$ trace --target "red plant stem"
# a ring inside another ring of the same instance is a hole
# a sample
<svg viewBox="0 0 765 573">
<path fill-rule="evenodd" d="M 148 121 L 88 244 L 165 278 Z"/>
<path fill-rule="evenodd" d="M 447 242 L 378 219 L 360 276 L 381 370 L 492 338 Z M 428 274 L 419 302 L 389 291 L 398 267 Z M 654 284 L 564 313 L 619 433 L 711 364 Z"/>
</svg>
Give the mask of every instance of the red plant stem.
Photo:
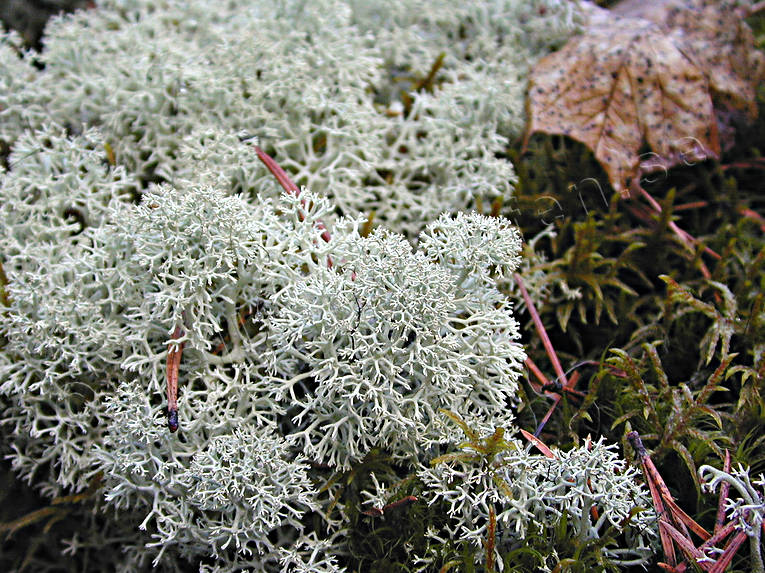
<svg viewBox="0 0 765 573">
<path fill-rule="evenodd" d="M 658 562 L 657 565 L 662 569 L 671 573 L 684 573 L 686 569 L 685 563 L 681 563 L 680 565 L 674 567 L 662 562 Z"/>
<path fill-rule="evenodd" d="M 554 394 L 556 393 L 545 391 L 541 387 L 550 383 L 548 379 L 533 361 L 527 356 L 524 362 L 529 369 L 534 375 L 542 384 L 536 384 L 529 379 L 529 382 L 537 393 Z"/>
<path fill-rule="evenodd" d="M 562 394 L 555 393 L 550 391 L 545 391 L 548 395 L 552 395 L 554 400 L 547 412 L 537 427 L 534 433 L 535 436 L 539 436 L 541 432 L 562 399 Z M 574 373 L 569 381 L 569 386 L 562 386 L 561 391 L 581 398 L 585 397 L 585 393 L 573 389 L 579 378 L 579 372 L 574 372 Z"/>
<path fill-rule="evenodd" d="M 681 240 L 686 245 L 693 250 L 691 245 L 698 241 L 688 233 L 677 226 L 673 221 L 669 221 L 669 226 Z M 658 202 L 646 191 L 641 186 L 640 192 L 653 208 L 656 212 L 661 213 L 662 209 Z M 704 251 L 718 260 L 722 257 L 711 249 L 705 246 Z"/>
<path fill-rule="evenodd" d="M 537 394 L 543 394 L 549 397 L 560 397 L 559 391 L 583 398 L 586 394 L 574 388 L 579 377 L 577 372 L 574 373 L 569 381 L 567 386 L 551 383 L 531 358 L 527 357 L 524 362 L 531 372 L 541 382 L 537 383 L 530 379 L 528 381 Z M 593 362 L 591 361 L 584 361 L 577 364 L 578 367 L 583 364 Z M 598 365 L 600 363 L 593 363 Z"/>
<path fill-rule="evenodd" d="M 714 530 L 715 535 L 722 528 L 725 522 L 725 503 L 728 496 L 730 485 L 727 481 L 723 481 L 720 488 L 720 494 L 716 516 Z M 723 470 L 724 472 L 729 473 L 730 471 L 731 459 L 729 450 L 726 449 Z"/>
<path fill-rule="evenodd" d="M 747 538 L 748 537 L 745 531 L 739 531 L 736 535 L 732 537 L 726 545 L 725 549 L 718 559 L 714 566 L 710 569 L 710 573 L 723 573 L 730 564 L 734 556 L 740 547 Z"/>
<path fill-rule="evenodd" d="M 557 375 L 557 380 L 561 381 L 561 390 L 575 395 L 584 396 L 584 394 L 575 390 L 574 386 L 578 377 L 577 372 L 573 375 L 571 381 L 568 380 L 538 313 L 530 297 L 520 274 L 514 273 L 513 277 L 520 290 L 544 347 Z M 531 359 L 527 357 L 524 363 L 543 384 L 538 388 L 530 381 L 534 390 L 553 397 L 553 402 L 542 420 L 535 430 L 534 436 L 538 436 L 556 408 L 562 398 L 561 394 L 543 389 L 542 386 L 549 384 L 545 376 Z"/>
<path fill-rule="evenodd" d="M 529 383 L 537 394 L 543 394 L 548 397 L 552 397 L 554 401 L 542 420 L 538 425 L 533 435 L 538 436 L 541 432 L 544 426 L 549 419 L 558 403 L 559 403 L 562 397 L 558 394 L 548 390 L 544 390 L 543 386 L 548 385 L 549 381 L 543 373 L 528 356 L 525 361 L 526 364 L 534 375 L 540 380 L 541 384 L 536 384 L 529 378 Z"/>
<path fill-rule="evenodd" d="M 563 383 L 564 386 L 568 386 L 568 381 L 555 351 L 543 325 L 541 319 L 532 302 L 523 282 L 522 278 L 518 273 L 514 273 L 513 277 L 520 290 L 529 311 L 531 315 L 537 331 L 545 348 L 546 352 L 552 363 L 559 380 Z"/>
<path fill-rule="evenodd" d="M 562 391 L 571 395 L 576 396 L 583 399 L 586 395 L 586 393 L 576 390 L 575 387 L 580 377 L 579 373 L 578 371 L 573 373 L 567 384 L 562 387 Z"/>
<path fill-rule="evenodd" d="M 716 546 L 721 541 L 736 530 L 736 521 L 730 521 L 719 529 L 707 540 L 702 543 L 698 548 L 702 550 Z"/>
<path fill-rule="evenodd" d="M 666 504 L 670 511 L 670 516 L 679 529 L 682 529 L 686 536 L 689 536 L 688 528 L 705 541 L 710 538 L 710 534 L 678 506 L 665 484 L 658 470 L 653 463 L 649 455 L 647 454 L 642 460 L 648 472 L 657 485 L 663 502 Z"/>
<path fill-rule="evenodd" d="M 255 151 L 258 157 L 275 177 L 285 191 L 299 197 L 300 191 L 298 187 L 276 161 L 263 151 L 259 146 L 255 145 Z"/>
<path fill-rule="evenodd" d="M 709 203 L 706 201 L 701 200 L 701 201 L 690 202 L 688 203 L 676 205 L 674 206 L 674 210 L 677 211 L 708 207 Z"/>
<path fill-rule="evenodd" d="M 650 459 L 637 431 L 632 431 L 627 434 L 627 439 L 631 444 L 637 455 L 642 467 L 646 481 L 649 487 L 654 506 L 660 521 L 666 518 L 666 512 L 659 489 L 659 485 L 655 481 L 645 462 L 646 457 Z M 662 547 L 669 566 L 673 569 L 677 564 L 677 560 L 671 538 L 665 530 L 661 526 L 659 530 Z"/>
<path fill-rule="evenodd" d="M 384 506 L 382 509 L 383 512 L 400 506 L 418 501 L 417 497 L 413 495 L 408 495 L 403 498 L 390 503 Z"/>
<path fill-rule="evenodd" d="M 168 418 L 168 427 L 171 432 L 177 431 L 178 427 L 178 407 L 177 403 L 179 370 L 182 353 L 185 341 L 173 346 L 168 347 L 166 372 L 167 384 Z M 177 325 L 170 339 L 177 340 L 183 336 L 183 330 Z"/>
<path fill-rule="evenodd" d="M 627 436 L 641 463 L 659 519 L 661 543 L 670 566 L 676 566 L 677 562 L 672 541 L 690 558 L 696 561 L 701 548 L 711 545 L 713 537 L 680 508 L 675 501 L 642 443 L 638 432 L 630 431 Z M 698 550 L 692 542 L 688 528 L 705 541 Z M 703 570 L 711 570 L 711 566 L 707 563 L 697 563 Z M 669 510 L 665 511 L 665 504 Z"/>
<path fill-rule="evenodd" d="M 765 158 L 757 158 L 748 160 L 721 165 L 721 168 L 725 171 L 732 169 L 765 169 Z M 761 2 L 759 3 L 765 6 L 765 2 Z"/>
<path fill-rule="evenodd" d="M 689 560 L 694 562 L 705 571 L 709 571 L 714 565 L 706 561 L 698 562 L 705 557 L 704 553 L 697 549 L 691 541 L 667 521 L 659 519 L 659 524 L 660 530 L 664 530 L 678 546 Z"/>
<path fill-rule="evenodd" d="M 539 436 L 547 422 L 557 407 L 561 400 L 561 395 L 556 395 L 553 402 L 549 408 L 545 415 L 538 425 L 534 432 L 534 436 Z"/>
<path fill-rule="evenodd" d="M 750 209 L 743 207 L 739 207 L 738 211 L 743 217 L 751 219 L 760 225 L 760 230 L 765 233 L 765 217 L 763 217 L 758 213 Z"/>
<path fill-rule="evenodd" d="M 275 177 L 285 191 L 297 197 L 301 194 L 298 187 L 276 161 L 263 151 L 259 146 L 255 145 L 254 147 L 258 157 Z M 329 242 L 331 235 L 322 222 L 318 221 L 316 225 L 322 232 L 321 237 L 325 242 Z M 301 210 L 298 214 L 300 220 L 303 221 L 305 216 Z M 331 268 L 331 260 L 327 262 Z"/>
<path fill-rule="evenodd" d="M 536 436 L 531 434 L 525 430 L 520 429 L 521 434 L 533 445 L 543 454 L 547 457 L 551 459 L 556 459 L 556 456 L 553 451 Z"/>
<path fill-rule="evenodd" d="M 644 207 L 639 208 L 633 205 L 628 205 L 628 210 L 634 215 L 649 225 L 652 222 L 651 217 L 646 213 L 649 213 L 648 209 Z M 706 265 L 703 261 L 699 261 L 700 265 L 700 269 L 703 276 L 708 279 L 711 278 L 711 274 Z M 688 241 L 684 239 L 682 235 L 679 235 L 680 240 L 686 247 L 691 248 Z M 672 225 L 675 223 L 669 223 Z"/>
</svg>

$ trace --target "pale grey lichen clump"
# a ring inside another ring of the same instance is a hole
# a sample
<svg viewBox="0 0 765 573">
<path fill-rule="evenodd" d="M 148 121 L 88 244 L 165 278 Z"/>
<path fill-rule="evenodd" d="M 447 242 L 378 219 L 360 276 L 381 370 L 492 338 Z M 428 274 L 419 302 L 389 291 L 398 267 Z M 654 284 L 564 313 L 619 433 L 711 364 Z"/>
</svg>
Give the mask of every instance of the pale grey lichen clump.
<svg viewBox="0 0 765 573">
<path fill-rule="evenodd" d="M 443 425 L 439 409 L 450 410 L 483 431 L 511 427 L 524 356 L 511 304 L 498 288 L 519 265 L 520 234 L 502 220 L 462 212 L 478 202 L 511 192 L 513 166 L 498 154 L 521 126 L 523 79 L 528 63 L 575 28 L 576 8 L 563 2 L 405 2 L 369 5 L 365 2 L 154 2 L 115 0 L 52 23 L 41 55 L 18 57 L 13 34 L 0 40 L 0 136 L 13 150 L 0 174 L 0 259 L 8 279 L 8 305 L 0 315 L 0 394 L 3 431 L 15 471 L 50 497 L 83 490 L 102 476 L 98 519 L 87 520 L 68 548 L 108 570 L 137 571 L 151 564 L 174 571 L 190 563 L 204 571 L 339 571 L 345 552 L 343 518 L 327 517 L 315 469 L 348 470 L 374 449 L 386 451 L 404 471 L 420 473 L 429 504 L 448 497 L 451 482 L 426 469 L 430 457 L 459 438 Z M 298 196 L 279 193 L 246 139 L 254 134 L 305 188 Z M 166 429 L 165 375 L 168 353 L 182 346 L 179 433 Z M 469 526 L 478 517 L 453 511 L 452 531 L 477 544 L 480 530 Z M 634 487 L 634 476 L 611 459 L 601 470 L 624 490 Z M 528 510 L 514 535 L 552 523 L 543 510 Z M 529 496 L 543 486 L 508 469 L 507 480 Z M 451 474 L 483 497 L 491 484 L 472 482 L 470 467 Z M 544 500 L 559 513 L 579 504 L 559 492 Z M 443 64 L 429 89 L 415 89 L 443 51 Z M 575 472 L 606 458 L 597 444 Z M 374 212 L 380 227 L 365 236 L 364 217 Z M 625 502 L 615 503 L 605 520 L 621 520 Z M 526 465 L 537 467 L 539 455 L 517 453 Z M 95 549 L 117 542 L 123 553 Z M 519 523 L 511 503 L 502 515 Z"/>
<path fill-rule="evenodd" d="M 573 32 L 579 21 L 575 4 L 554 0 L 457 3 L 445 0 L 378 3 L 329 1 L 268 3 L 252 2 L 109 0 L 92 10 L 49 23 L 40 72 L 30 65 L 20 66 L 14 51 L 3 45 L 2 58 L 10 67 L 0 73 L 0 103 L 6 128 L 1 137 L 15 139 L 18 133 L 54 122 L 78 133 L 87 126 L 99 126 L 114 149 L 119 164 L 146 180 L 162 179 L 174 184 L 195 173 L 189 151 L 231 189 L 277 196 L 274 185 L 235 136 L 258 135 L 297 182 L 332 200 L 347 215 L 375 213 L 376 220 L 412 237 L 443 211 L 454 211 L 510 192 L 514 176 L 511 163 L 499 157 L 509 137 L 518 136 L 524 122 L 523 97 L 527 69 L 541 54 Z M 417 89 L 442 53 L 445 57 L 430 89 Z M 411 98 L 405 113 L 403 98 Z"/>
<path fill-rule="evenodd" d="M 300 517 L 318 507 L 307 472 L 307 458 L 345 470 L 375 447 L 383 447 L 417 465 L 428 445 L 443 439 L 434 422 L 440 406 L 493 423 L 509 423 L 523 352 L 517 341 L 517 325 L 497 289 L 456 267 L 451 270 L 413 250 L 404 237 L 376 230 L 368 239 L 359 235 L 360 220 L 339 222 L 329 243 L 323 242 L 319 222 L 331 209 L 329 202 L 304 191 L 299 198 L 285 194 L 278 214 L 265 198 L 257 207 L 209 188 L 156 188 L 145 193 L 138 206 L 115 199 L 109 203 L 101 224 L 57 239 L 62 261 L 28 248 L 7 259 L 8 273 L 35 281 L 32 289 L 8 285 L 13 297 L 2 332 L 8 340 L 3 351 L 15 361 L 3 367 L 3 388 L 16 429 L 14 465 L 22 474 L 40 477 L 49 491 L 84 485 L 97 469 L 105 472 L 105 500 L 121 510 L 147 513 L 141 527 L 151 532 L 148 549 L 155 548 L 157 560 L 175 547 L 179 556 L 244 554 L 247 566 L 267 567 L 304 529 Z M 182 433 L 172 435 L 162 424 L 164 367 L 171 333 L 179 325 L 183 330 Z M 464 217 L 454 233 L 467 236 L 490 224 L 513 269 L 519 244 L 518 232 L 496 220 Z M 269 541 L 273 530 L 292 530 L 283 546 Z M 487 262 L 500 255 L 489 242 Z M 438 231 L 441 219 L 428 232 Z"/>
<path fill-rule="evenodd" d="M 440 256 L 449 253 L 451 238 L 456 241 L 481 231 L 481 222 L 503 240 L 483 243 L 486 259 L 505 259 L 503 266 L 513 269 L 520 242 L 517 230 L 485 217 L 460 218 L 453 231 L 445 215 L 427 228 L 421 241 L 425 243 L 444 228 L 452 232 L 425 252 L 413 252 L 405 237 L 376 229 L 369 237 L 339 242 L 333 256 L 346 267 L 339 271 L 325 267 L 287 286 L 273 298 L 282 309 L 270 323 L 273 329 L 273 349 L 267 354 L 271 370 L 278 376 L 272 383 L 274 398 L 296 410 L 293 417 L 300 429 L 290 436 L 310 458 L 347 470 L 374 446 L 382 446 L 398 456 L 416 463 L 416 453 L 439 442 L 443 436 L 434 423 L 441 408 L 464 412 L 504 425 L 512 420 L 508 406 L 516 400 L 518 376 L 524 356 L 516 340 L 520 335 L 508 305 L 495 286 L 476 280 L 488 272 L 488 263 L 477 273 L 470 273 L 471 266 L 455 264 L 451 269 L 440 263 Z M 303 396 L 293 388 L 303 381 L 308 366 L 316 389 Z"/>
<path fill-rule="evenodd" d="M 500 533 L 496 542 L 497 563 L 502 563 L 501 551 L 506 550 L 528 533 L 553 528 L 562 520 L 566 521 L 568 535 L 581 541 L 598 542 L 611 526 L 623 532 L 628 541 L 626 547 L 606 547 L 606 553 L 615 565 L 636 565 L 644 563 L 653 553 L 656 540 L 655 517 L 652 511 L 635 512 L 638 507 L 649 508 L 643 486 L 637 484 L 637 469 L 629 467 L 603 439 L 593 442 L 588 439 L 586 445 L 567 451 L 553 450 L 554 457 L 531 455 L 520 441 L 513 441 L 512 446 L 485 463 L 463 460 L 446 461 L 420 471 L 419 475 L 432 493 L 428 503 L 445 502 L 449 518 L 442 531 L 432 530 L 427 534 L 434 539 L 464 539 L 480 547 L 486 538 L 489 525 L 489 507 L 495 507 L 496 523 Z M 419 561 L 429 565 L 433 560 L 423 555 Z M 462 482 L 471 484 L 469 488 L 454 487 Z"/>
</svg>

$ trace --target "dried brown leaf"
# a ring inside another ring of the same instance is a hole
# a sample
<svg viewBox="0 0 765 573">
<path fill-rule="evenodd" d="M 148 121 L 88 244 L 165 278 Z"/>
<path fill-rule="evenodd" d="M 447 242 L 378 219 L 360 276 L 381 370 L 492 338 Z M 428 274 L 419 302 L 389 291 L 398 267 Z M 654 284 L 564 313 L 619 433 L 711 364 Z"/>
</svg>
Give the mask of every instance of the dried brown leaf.
<svg viewBox="0 0 765 573">
<path fill-rule="evenodd" d="M 718 119 L 739 114 L 749 119 L 755 116 L 754 93 L 763 69 L 762 57 L 754 48 L 751 32 L 736 11 L 729 9 L 726 2 L 711 2 L 703 0 L 667 0 L 658 2 L 624 3 L 613 12 L 592 9 L 589 24 L 582 35 L 572 38 L 563 49 L 542 59 L 531 75 L 528 100 L 529 118 L 527 137 L 536 132 L 567 135 L 587 145 L 604 168 L 614 189 L 626 196 L 631 182 L 638 183 L 640 174 L 665 169 L 681 163 L 719 156 Z M 645 144 L 652 150 L 649 154 L 639 154 Z"/>
</svg>

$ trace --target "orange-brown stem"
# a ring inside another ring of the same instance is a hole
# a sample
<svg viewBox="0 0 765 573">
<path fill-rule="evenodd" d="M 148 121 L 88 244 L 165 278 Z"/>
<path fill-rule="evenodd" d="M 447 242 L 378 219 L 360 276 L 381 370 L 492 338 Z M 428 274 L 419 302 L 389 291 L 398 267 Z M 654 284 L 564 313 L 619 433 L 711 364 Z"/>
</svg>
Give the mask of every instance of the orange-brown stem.
<svg viewBox="0 0 765 573">
<path fill-rule="evenodd" d="M 723 481 L 720 488 L 720 494 L 715 523 L 714 532 L 716 535 L 725 523 L 725 505 L 728 496 L 730 485 L 728 481 Z M 729 473 L 730 471 L 731 459 L 729 450 L 726 449 L 724 461 L 723 471 Z"/>
<path fill-rule="evenodd" d="M 179 370 L 184 342 L 179 343 L 174 345 L 172 342 L 168 349 L 166 370 L 167 384 L 168 418 L 168 427 L 172 433 L 178 430 L 178 407 L 177 403 Z M 172 340 L 179 340 L 183 335 L 183 330 L 177 325 L 171 337 Z"/>
<path fill-rule="evenodd" d="M 494 555 L 496 540 L 496 514 L 493 505 L 489 505 L 489 521 L 487 530 L 486 551 L 486 571 L 489 573 L 494 573 Z"/>
<path fill-rule="evenodd" d="M 285 191 L 297 197 L 301 193 L 297 185 L 296 185 L 278 163 L 260 148 L 256 144 L 254 147 L 258 157 L 275 177 Z M 331 236 L 329 232 L 321 221 L 317 221 L 316 226 L 322 231 L 321 238 L 326 242 L 330 242 Z M 301 210 L 298 214 L 299 219 L 303 222 L 305 215 Z M 331 269 L 333 263 L 331 258 L 328 258 L 327 263 Z M 302 204 L 305 205 L 304 201 Z"/>
<path fill-rule="evenodd" d="M 555 351 L 543 325 L 540 317 L 534 306 L 523 281 L 522 277 L 518 273 L 514 273 L 513 277 L 519 288 L 528 310 L 531 315 L 537 331 L 544 345 L 546 352 L 552 363 L 559 380 L 566 386 L 568 381 Z"/>
<path fill-rule="evenodd" d="M 693 244 L 699 242 L 695 238 L 675 224 L 673 221 L 669 221 L 669 226 L 681 240 L 690 249 L 694 251 Z M 656 212 L 661 213 L 662 209 L 659 203 L 646 191 L 640 187 L 640 191 L 642 195 L 649 203 Z M 708 247 L 704 246 L 704 251 L 716 259 L 721 259 L 720 255 Z"/>
<path fill-rule="evenodd" d="M 710 573 L 722 573 L 727 569 L 736 553 L 740 547 L 748 537 L 745 531 L 739 531 L 736 535 L 732 537 L 726 545 L 724 550 L 714 565 L 710 570 Z"/>
<path fill-rule="evenodd" d="M 521 434 L 533 445 L 543 454 L 547 457 L 551 459 L 556 459 L 554 452 L 536 436 L 531 434 L 525 430 L 521 429 Z"/>
</svg>

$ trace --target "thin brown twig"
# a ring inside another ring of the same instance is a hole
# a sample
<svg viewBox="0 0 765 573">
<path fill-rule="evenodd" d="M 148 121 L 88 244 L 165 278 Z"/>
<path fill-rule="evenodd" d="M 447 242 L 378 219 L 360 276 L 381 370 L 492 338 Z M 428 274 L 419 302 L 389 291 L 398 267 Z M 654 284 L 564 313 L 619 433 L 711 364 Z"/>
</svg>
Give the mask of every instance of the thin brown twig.
<svg viewBox="0 0 765 573">
<path fill-rule="evenodd" d="M 741 215 L 756 222 L 756 223 L 760 225 L 760 230 L 765 233 L 765 217 L 754 211 L 750 209 L 743 207 L 739 207 L 738 210 Z"/>
<path fill-rule="evenodd" d="M 724 510 L 721 518 L 720 508 L 724 508 L 724 504 L 728 494 L 728 488 L 721 489 L 714 534 L 710 535 L 678 506 L 669 492 L 663 480 L 642 443 L 639 434 L 634 431 L 628 433 L 627 437 L 635 450 L 641 463 L 659 520 L 660 536 L 667 564 L 658 564 L 665 570 L 681 573 L 687 569 L 685 562 L 678 564 L 674 549 L 675 544 L 684 553 L 686 560 L 711 573 L 723 573 L 731 563 L 735 554 L 748 536 L 745 531 L 737 531 L 735 520 L 724 523 Z M 729 537 L 733 532 L 715 562 L 709 556 L 720 542 Z M 704 540 L 697 548 L 692 541 L 687 527 Z M 726 451 L 724 466 L 726 473 L 730 468 L 730 453 Z"/>
<path fill-rule="evenodd" d="M 692 245 L 699 241 L 675 224 L 673 221 L 669 221 L 668 225 L 690 250 L 693 251 Z M 656 212 L 661 213 L 662 209 L 659 203 L 646 191 L 641 186 L 640 191 L 641 195 L 645 198 Z M 719 260 L 721 258 L 720 255 L 708 247 L 704 245 L 704 252 Z"/>
<path fill-rule="evenodd" d="M 178 407 L 177 403 L 179 370 L 182 353 L 185 342 L 181 342 L 173 346 L 171 341 L 171 345 L 168 349 L 166 370 L 167 386 L 168 416 L 168 427 L 171 432 L 177 431 L 178 427 Z M 171 337 L 171 340 L 177 340 L 181 338 L 184 333 L 181 327 L 177 325 Z"/>
<path fill-rule="evenodd" d="M 285 191 L 298 197 L 301 191 L 279 164 L 258 146 L 254 145 L 255 151 L 258 157 L 265 165 L 274 176 Z M 321 237 L 325 242 L 329 242 L 331 235 L 322 222 L 318 221 L 316 225 L 322 232 Z M 301 211 L 298 215 L 301 221 L 305 219 L 305 214 Z M 331 266 L 331 260 L 328 265 Z"/>
<path fill-rule="evenodd" d="M 559 380 L 565 385 L 567 385 L 568 380 L 550 340 L 547 334 L 540 317 L 529 295 L 522 278 L 519 273 L 514 273 L 513 277 L 519 288 L 528 310 L 531 315 L 537 331 L 545 348 L 547 354 L 551 361 Z"/>
<path fill-rule="evenodd" d="M 426 91 L 432 91 L 434 82 L 436 75 L 441 68 L 447 52 L 441 52 L 432 65 L 427 75 L 415 84 L 413 91 L 418 91 L 423 89 Z"/>
<path fill-rule="evenodd" d="M 725 523 L 725 504 L 729 493 L 730 483 L 724 480 L 721 485 L 720 494 L 716 516 L 714 530 L 715 534 L 719 532 Z M 723 472 L 730 473 L 731 459 L 729 450 L 726 449 L 723 468 Z"/>
<path fill-rule="evenodd" d="M 7 290 L 8 280 L 2 265 L 2 262 L 0 262 L 0 305 L 7 307 L 10 306 L 10 298 Z"/>
</svg>

